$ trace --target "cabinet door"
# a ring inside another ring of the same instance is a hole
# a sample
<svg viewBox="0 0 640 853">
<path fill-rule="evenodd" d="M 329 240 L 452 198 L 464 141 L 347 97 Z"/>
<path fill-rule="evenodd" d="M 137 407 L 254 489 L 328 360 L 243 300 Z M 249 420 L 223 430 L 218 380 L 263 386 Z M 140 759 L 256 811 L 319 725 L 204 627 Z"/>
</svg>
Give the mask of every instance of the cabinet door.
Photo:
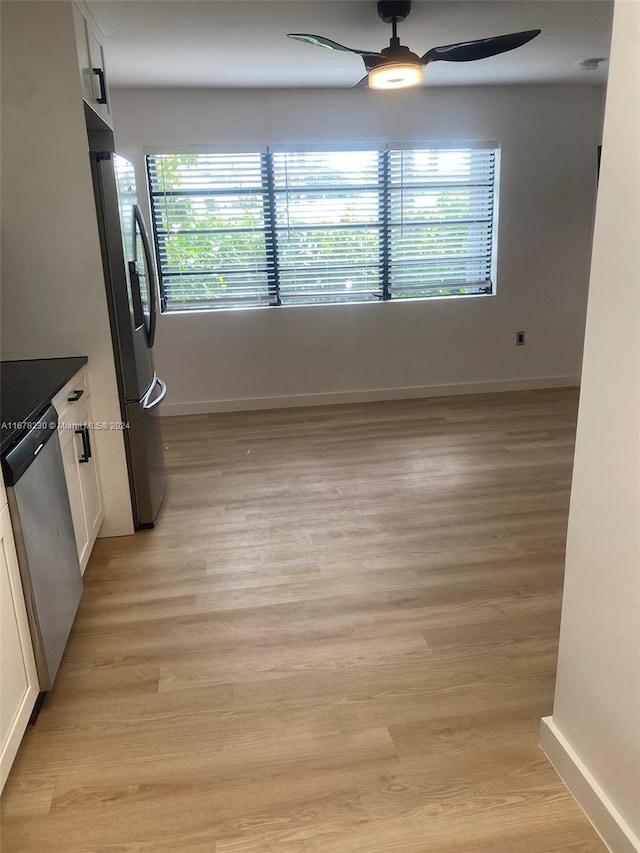
<svg viewBox="0 0 640 853">
<path fill-rule="evenodd" d="M 89 23 L 88 28 L 88 39 L 89 55 L 91 66 L 93 81 L 93 89 L 94 101 L 92 104 L 93 108 L 111 125 L 111 116 L 106 74 L 104 54 L 102 44 L 97 34 Z"/>
<path fill-rule="evenodd" d="M 80 71 L 82 94 L 86 103 L 111 127 L 112 122 L 102 40 L 90 13 L 85 4 L 74 5 L 73 10 L 77 51 Z"/>
<path fill-rule="evenodd" d="M 2 699 L 0 703 L 0 788 L 3 787 L 16 754 L 38 694 L 38 682 L 20 576 L 8 508 L 6 504 L 0 512 L 0 690 Z"/>
<path fill-rule="evenodd" d="M 97 458 L 93 451 L 92 434 L 89 428 L 86 439 L 90 455 L 88 461 L 78 464 L 83 508 L 87 533 L 89 552 L 86 557 L 87 561 L 103 520 L 104 516 Z M 92 422 L 90 404 L 87 399 L 82 416 L 83 427 Z M 83 573 L 86 564 L 81 559 L 81 566 Z"/>
<path fill-rule="evenodd" d="M 81 13 L 77 6 L 73 5 L 73 10 L 76 44 L 81 82 L 81 87 L 83 99 L 88 102 L 92 101 L 94 98 L 92 74 L 89 53 L 89 46 L 86 20 Z"/>
<path fill-rule="evenodd" d="M 82 566 L 89 544 L 89 539 L 84 511 L 79 460 L 83 451 L 79 449 L 77 439 L 81 437 L 75 433 L 74 424 L 64 424 L 60 431 L 60 443 L 71 512 L 80 565 Z"/>
<path fill-rule="evenodd" d="M 61 431 L 61 445 L 76 540 L 80 565 L 83 574 L 102 523 L 104 516 L 98 466 L 92 441 L 90 397 L 84 397 L 67 412 Z"/>
<path fill-rule="evenodd" d="M 104 513 L 98 463 L 94 450 L 90 393 L 87 374 L 83 367 L 51 401 L 59 414 L 59 435 L 80 566 L 83 574 L 104 518 Z"/>
</svg>

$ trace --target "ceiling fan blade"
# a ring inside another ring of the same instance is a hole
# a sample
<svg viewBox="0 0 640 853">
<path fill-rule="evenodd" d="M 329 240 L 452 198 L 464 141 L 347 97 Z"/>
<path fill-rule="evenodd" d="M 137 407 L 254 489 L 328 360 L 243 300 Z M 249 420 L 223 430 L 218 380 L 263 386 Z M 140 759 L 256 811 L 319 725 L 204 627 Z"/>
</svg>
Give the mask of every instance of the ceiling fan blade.
<svg viewBox="0 0 640 853">
<path fill-rule="evenodd" d="M 540 34 L 540 29 L 530 30 L 466 42 L 432 48 L 421 58 L 423 63 L 427 63 L 440 60 L 456 62 L 474 61 L 503 53 L 522 46 Z"/>
<path fill-rule="evenodd" d="M 361 50 L 352 48 L 345 46 L 325 37 L 311 34 L 289 33 L 288 37 L 296 40 L 318 46 L 340 51 L 352 53 L 363 56 L 380 56 L 383 55 L 376 51 Z"/>
<path fill-rule="evenodd" d="M 367 87 L 368 85 L 368 74 L 367 74 L 353 86 L 350 88 L 360 88 Z"/>
</svg>

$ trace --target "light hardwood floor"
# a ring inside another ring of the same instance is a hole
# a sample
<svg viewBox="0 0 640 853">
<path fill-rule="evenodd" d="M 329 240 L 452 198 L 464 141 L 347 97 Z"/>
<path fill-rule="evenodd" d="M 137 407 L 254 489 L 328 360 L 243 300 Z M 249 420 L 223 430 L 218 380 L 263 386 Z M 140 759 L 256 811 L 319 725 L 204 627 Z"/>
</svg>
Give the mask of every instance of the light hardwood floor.
<svg viewBox="0 0 640 853">
<path fill-rule="evenodd" d="M 558 637 L 564 544 L 577 400 L 575 390 L 553 390 L 171 419 L 164 423 L 169 474 L 168 496 L 156 529 L 129 538 L 99 541 L 87 570 L 85 594 L 56 686 L 22 745 L 3 798 L 2 853 L 479 853 L 602 853 L 600 841 L 537 747 L 539 718 L 551 712 Z"/>
</svg>

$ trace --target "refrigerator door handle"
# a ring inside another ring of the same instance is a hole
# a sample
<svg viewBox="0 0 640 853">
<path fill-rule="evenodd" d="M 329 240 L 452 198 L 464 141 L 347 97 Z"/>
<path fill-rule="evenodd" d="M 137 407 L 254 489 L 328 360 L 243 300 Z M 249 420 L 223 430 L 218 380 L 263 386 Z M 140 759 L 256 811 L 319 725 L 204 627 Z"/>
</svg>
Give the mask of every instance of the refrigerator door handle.
<svg viewBox="0 0 640 853">
<path fill-rule="evenodd" d="M 156 330 L 158 306 L 156 281 L 152 257 L 149 240 L 145 224 L 138 204 L 134 204 L 134 211 L 135 220 L 137 224 L 142 242 L 145 259 L 145 269 L 148 277 L 149 295 L 149 312 L 148 347 L 152 348 L 154 343 Z"/>
<path fill-rule="evenodd" d="M 131 286 L 131 293 L 133 306 L 134 320 L 134 326 L 137 330 L 144 325 L 144 313 L 140 290 L 140 277 L 137 268 L 137 263 L 134 259 L 128 262 L 129 275 Z"/>
<path fill-rule="evenodd" d="M 149 411 L 157 407 L 164 399 L 166 395 L 167 389 L 166 385 L 163 380 L 156 376 L 149 390 L 142 401 L 142 407 L 145 411 Z M 156 386 L 159 386 L 160 392 L 156 398 L 152 400 L 151 399 Z"/>
</svg>

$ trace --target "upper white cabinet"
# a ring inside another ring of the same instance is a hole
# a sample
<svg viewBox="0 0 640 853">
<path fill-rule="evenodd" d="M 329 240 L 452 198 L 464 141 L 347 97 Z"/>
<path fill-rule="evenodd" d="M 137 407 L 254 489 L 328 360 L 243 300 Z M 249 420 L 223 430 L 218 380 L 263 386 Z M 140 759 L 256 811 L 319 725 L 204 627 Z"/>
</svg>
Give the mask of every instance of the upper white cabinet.
<svg viewBox="0 0 640 853">
<path fill-rule="evenodd" d="M 10 518 L 3 487 L 0 504 L 4 504 L 0 510 L 0 740 L 0 789 L 3 787 L 19 746 L 39 691 L 37 674 Z"/>
<path fill-rule="evenodd" d="M 102 37 L 90 14 L 84 5 L 74 3 L 73 10 L 77 50 L 83 99 L 111 128 L 112 120 L 105 65 Z"/>
<path fill-rule="evenodd" d="M 86 369 L 82 368 L 52 400 L 59 417 L 59 436 L 80 567 L 83 575 L 104 517 L 98 465 L 93 446 L 91 404 Z"/>
</svg>

